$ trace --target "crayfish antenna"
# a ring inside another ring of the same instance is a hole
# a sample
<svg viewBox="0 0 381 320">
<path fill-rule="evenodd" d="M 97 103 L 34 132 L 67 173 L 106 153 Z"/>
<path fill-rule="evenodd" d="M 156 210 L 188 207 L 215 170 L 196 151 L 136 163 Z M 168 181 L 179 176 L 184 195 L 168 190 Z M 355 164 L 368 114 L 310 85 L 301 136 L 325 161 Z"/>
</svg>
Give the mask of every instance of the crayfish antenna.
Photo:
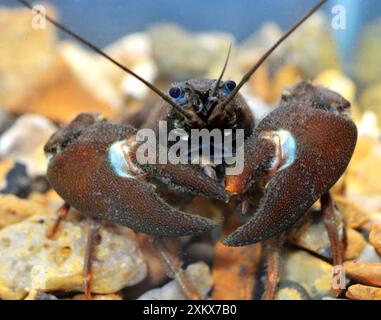
<svg viewBox="0 0 381 320">
<path fill-rule="evenodd" d="M 211 97 L 213 97 L 215 96 L 218 89 L 220 85 L 220 83 L 225 72 L 227 67 L 230 56 L 232 45 L 232 43 L 230 43 L 228 50 L 227 57 L 226 57 L 224 65 L 222 70 L 215 84 L 213 91 L 211 95 Z"/>
<path fill-rule="evenodd" d="M 222 113 L 225 108 L 233 99 L 242 87 L 251 77 L 263 63 L 281 43 L 282 43 L 300 26 L 321 7 L 327 0 L 322 0 L 311 9 L 301 18 L 285 32 L 273 46 L 269 49 L 263 55 L 254 65 L 242 78 L 235 88 L 231 93 L 225 100 L 215 107 L 213 111 L 212 116 Z"/>
</svg>

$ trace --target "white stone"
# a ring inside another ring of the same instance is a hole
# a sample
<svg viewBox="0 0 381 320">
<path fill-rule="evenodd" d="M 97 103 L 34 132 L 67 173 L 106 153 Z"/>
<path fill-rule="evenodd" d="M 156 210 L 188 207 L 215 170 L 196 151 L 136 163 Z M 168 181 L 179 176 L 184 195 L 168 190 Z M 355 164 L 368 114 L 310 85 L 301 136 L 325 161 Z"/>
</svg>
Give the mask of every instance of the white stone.
<svg viewBox="0 0 381 320">
<path fill-rule="evenodd" d="M 205 299 L 212 287 L 213 283 L 213 279 L 210 272 L 209 268 L 206 263 L 202 262 L 198 262 L 190 265 L 186 268 L 186 272 L 190 280 L 195 287 L 199 292 L 202 298 Z M 173 280 L 168 283 L 162 287 L 148 291 L 139 297 L 138 300 L 184 300 L 186 299 L 180 288 L 177 283 Z"/>
<path fill-rule="evenodd" d="M 16 160 L 26 165 L 28 174 L 32 176 L 39 175 L 45 175 L 47 163 L 44 153 L 43 148 L 49 138 L 58 128 L 51 122 L 42 116 L 35 114 L 25 114 L 18 118 L 14 124 L 7 130 L 3 133 L 0 139 L 0 157 L 3 159 L 12 160 Z"/>
</svg>

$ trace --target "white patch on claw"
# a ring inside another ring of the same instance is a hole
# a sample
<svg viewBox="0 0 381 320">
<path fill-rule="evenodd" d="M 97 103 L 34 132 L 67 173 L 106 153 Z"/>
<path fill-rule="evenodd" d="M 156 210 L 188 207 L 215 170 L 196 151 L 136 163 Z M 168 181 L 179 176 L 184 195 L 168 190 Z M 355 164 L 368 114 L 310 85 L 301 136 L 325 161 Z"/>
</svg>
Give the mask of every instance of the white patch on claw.
<svg viewBox="0 0 381 320">
<path fill-rule="evenodd" d="M 115 173 L 120 177 L 132 179 L 136 179 L 136 174 L 141 174 L 142 170 L 135 166 L 129 161 L 129 157 L 130 147 L 129 145 L 131 141 L 127 139 L 125 140 L 118 141 L 111 145 L 108 152 L 108 158 L 111 165 Z"/>
<path fill-rule="evenodd" d="M 286 130 L 280 129 L 280 130 L 268 132 L 263 135 L 263 138 L 271 140 L 275 145 L 275 154 L 274 159 L 272 165 L 272 170 L 276 171 L 276 172 L 284 169 L 288 167 L 295 161 L 296 157 L 297 147 L 297 143 L 295 139 L 291 133 Z"/>
<path fill-rule="evenodd" d="M 281 153 L 282 165 L 277 170 L 281 170 L 289 166 L 295 161 L 296 157 L 297 144 L 295 139 L 292 134 L 288 131 L 284 130 L 279 130 L 279 138 L 280 136 L 282 155 Z"/>
</svg>

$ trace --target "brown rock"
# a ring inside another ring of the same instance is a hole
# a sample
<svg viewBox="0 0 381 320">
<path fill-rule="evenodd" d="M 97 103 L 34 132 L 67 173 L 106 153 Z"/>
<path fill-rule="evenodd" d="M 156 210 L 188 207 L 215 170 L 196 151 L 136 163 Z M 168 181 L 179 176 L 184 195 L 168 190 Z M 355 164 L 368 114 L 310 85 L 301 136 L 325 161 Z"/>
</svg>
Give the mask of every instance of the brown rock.
<svg viewBox="0 0 381 320">
<path fill-rule="evenodd" d="M 376 250 L 379 255 L 381 256 L 381 224 L 373 224 L 371 228 L 370 234 L 369 237 L 369 241 Z"/>
<path fill-rule="evenodd" d="M 347 247 L 344 253 L 344 260 L 350 260 L 358 258 L 363 250 L 366 244 L 366 242 L 363 236 L 357 231 L 353 229 L 349 228 L 348 227 L 346 231 L 347 237 Z"/>
<path fill-rule="evenodd" d="M 258 263 L 260 259 L 261 251 L 261 247 L 258 245 L 253 245 L 241 247 L 228 247 L 219 242 L 216 246 L 215 260 L 213 266 L 213 276 L 214 282 L 213 299 L 220 300 L 248 300 L 252 299 L 252 294 L 255 283 L 255 273 L 258 267 Z"/>
<path fill-rule="evenodd" d="M 381 300 L 381 288 L 378 288 L 357 284 L 349 287 L 347 293 L 346 291 L 346 295 L 349 299 L 356 300 Z"/>
<path fill-rule="evenodd" d="M 369 220 L 370 216 L 368 212 L 363 208 L 359 205 L 355 203 L 350 201 L 347 197 L 339 196 L 334 196 L 335 201 L 339 211 L 343 215 L 345 222 L 346 226 L 352 228 L 360 228 Z"/>
<path fill-rule="evenodd" d="M 344 266 L 347 277 L 356 281 L 363 284 L 377 286 L 381 286 L 381 263 L 367 262 L 352 261 L 344 262 Z"/>
<path fill-rule="evenodd" d="M 218 300 L 248 300 L 252 299 L 253 291 L 255 291 L 257 283 L 255 275 L 259 267 L 262 254 L 262 246 L 258 244 L 240 247 L 231 247 L 223 245 L 222 242 L 218 242 L 215 247 L 215 251 L 212 272 L 214 283 L 212 298 Z M 223 231 L 223 238 L 237 228 L 240 223 L 237 215 L 228 215 L 224 222 Z"/>
</svg>

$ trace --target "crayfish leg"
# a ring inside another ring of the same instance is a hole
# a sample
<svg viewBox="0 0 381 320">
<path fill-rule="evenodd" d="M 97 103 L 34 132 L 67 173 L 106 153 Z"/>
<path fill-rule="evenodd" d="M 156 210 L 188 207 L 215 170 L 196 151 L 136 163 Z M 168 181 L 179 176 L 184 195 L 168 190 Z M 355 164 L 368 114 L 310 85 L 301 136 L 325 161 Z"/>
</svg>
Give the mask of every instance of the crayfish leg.
<svg viewBox="0 0 381 320">
<path fill-rule="evenodd" d="M 320 200 L 321 204 L 321 212 L 324 223 L 327 231 L 331 249 L 334 269 L 334 278 L 336 272 L 340 272 L 340 270 L 343 270 L 343 266 L 344 252 L 346 244 L 346 237 L 344 224 L 340 226 L 338 222 L 340 216 L 340 212 L 338 211 L 332 198 L 329 191 L 322 196 Z M 334 294 L 336 296 L 340 295 L 341 289 L 339 288 L 333 288 Z"/>
<path fill-rule="evenodd" d="M 53 225 L 49 229 L 47 233 L 47 237 L 50 239 L 54 238 L 54 237 L 58 231 L 61 223 L 68 215 L 70 210 L 70 206 L 69 204 L 65 202 L 58 210 L 56 219 Z"/>
<path fill-rule="evenodd" d="M 170 252 L 167 246 L 164 238 L 160 237 L 153 237 L 151 242 L 154 248 L 158 253 L 161 260 L 167 270 L 168 275 L 173 279 L 174 279 L 181 289 L 186 298 L 190 300 L 201 300 L 201 296 L 197 289 L 194 286 L 181 266 L 181 261 L 175 257 L 173 253 Z"/>
<path fill-rule="evenodd" d="M 97 237 L 101 226 L 99 222 L 93 219 L 89 218 L 89 224 L 87 238 L 85 254 L 84 258 L 83 275 L 84 296 L 85 300 L 91 300 L 92 298 L 91 292 L 92 280 L 93 282 L 92 264 L 96 242 Z"/>
<path fill-rule="evenodd" d="M 267 270 L 267 277 L 265 285 L 265 290 L 262 297 L 263 300 L 273 300 L 275 296 L 278 285 L 280 280 L 281 266 L 281 254 L 285 240 L 283 235 L 278 238 L 274 238 L 267 240 L 264 242 L 266 258 Z"/>
</svg>

